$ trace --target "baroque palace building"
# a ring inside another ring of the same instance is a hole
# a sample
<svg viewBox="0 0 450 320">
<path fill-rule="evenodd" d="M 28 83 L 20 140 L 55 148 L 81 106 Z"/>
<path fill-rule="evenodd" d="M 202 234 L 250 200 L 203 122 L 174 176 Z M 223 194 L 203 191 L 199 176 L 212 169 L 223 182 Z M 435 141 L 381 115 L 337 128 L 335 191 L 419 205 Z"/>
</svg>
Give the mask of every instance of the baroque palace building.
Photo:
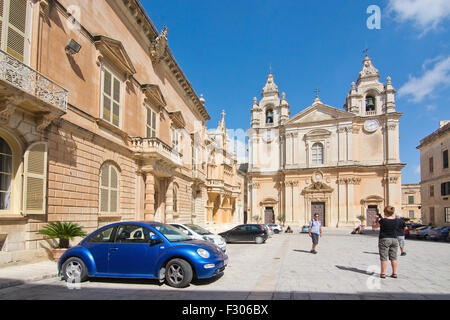
<svg viewBox="0 0 450 320">
<path fill-rule="evenodd" d="M 36 232 L 49 221 L 69 221 L 79 223 L 88 233 L 107 223 L 125 220 L 145 220 L 191 222 L 204 225 L 206 221 L 207 182 L 206 145 L 207 138 L 206 123 L 210 118 L 202 98 L 197 95 L 168 47 L 166 28 L 159 34 L 138 0 L 85 1 L 65 0 L 2 0 L 0 11 L 0 123 L 0 263 L 31 259 L 45 255 L 44 247 L 49 245 Z M 234 209 L 235 203 L 231 199 L 220 206 Z"/>
<path fill-rule="evenodd" d="M 254 221 L 261 221 L 271 223 L 285 220 L 286 224 L 303 225 L 310 221 L 313 214 L 318 213 L 323 224 L 330 227 L 354 226 L 359 224 L 358 216 L 364 215 L 367 225 L 372 225 L 376 212 L 382 212 L 385 205 L 392 205 L 400 212 L 402 203 L 402 169 L 405 165 L 401 163 L 399 149 L 399 120 L 402 114 L 396 111 L 395 92 L 389 76 L 385 84 L 379 82 L 380 74 L 366 55 L 363 66 L 356 83 L 352 83 L 343 109 L 334 108 L 323 103 L 317 95 L 312 105 L 291 118 L 290 107 L 284 93 L 280 93 L 271 73 L 268 77 L 260 101 L 255 97 L 251 111 L 251 127 L 248 131 L 249 141 L 248 195 L 248 215 Z"/>
</svg>

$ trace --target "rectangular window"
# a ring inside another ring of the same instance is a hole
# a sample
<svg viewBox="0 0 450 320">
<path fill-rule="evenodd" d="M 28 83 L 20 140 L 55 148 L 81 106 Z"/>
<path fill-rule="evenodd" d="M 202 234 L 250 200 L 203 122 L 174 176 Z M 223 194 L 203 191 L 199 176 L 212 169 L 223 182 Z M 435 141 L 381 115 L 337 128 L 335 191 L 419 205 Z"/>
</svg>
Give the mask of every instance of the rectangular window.
<svg viewBox="0 0 450 320">
<path fill-rule="evenodd" d="M 430 207 L 429 223 L 434 224 L 435 218 L 434 216 L 435 212 L 434 207 Z"/>
<path fill-rule="evenodd" d="M 444 150 L 446 151 L 443 151 L 443 168 L 445 169 L 449 168 L 449 163 L 448 150 Z"/>
<path fill-rule="evenodd" d="M 178 130 L 173 128 L 172 131 L 172 147 L 175 151 L 179 152 L 179 134 Z"/>
<path fill-rule="evenodd" d="M 118 127 L 120 126 L 121 101 L 121 97 L 122 83 L 114 74 L 105 68 L 103 70 L 103 80 L 102 105 L 102 118 L 107 121 Z"/>
<path fill-rule="evenodd" d="M 409 217 L 410 219 L 414 219 L 414 212 L 415 211 L 411 210 L 409 212 Z"/>
<path fill-rule="evenodd" d="M 429 172 L 432 173 L 434 172 L 434 161 L 433 157 L 430 157 L 429 160 Z"/>
<path fill-rule="evenodd" d="M 147 138 L 154 138 L 158 135 L 156 135 L 157 127 L 156 129 L 157 121 L 157 113 L 153 110 L 151 108 L 147 107 L 147 117 L 146 126 L 147 130 L 146 135 L 147 133 Z"/>
<path fill-rule="evenodd" d="M 434 185 L 431 185 L 430 188 L 430 197 L 434 197 Z"/>
<path fill-rule="evenodd" d="M 408 196 L 408 204 L 414 204 L 414 196 Z"/>
<path fill-rule="evenodd" d="M 25 59 L 27 38 L 27 0 L 0 0 L 0 49 L 6 52 L 23 63 Z"/>
<path fill-rule="evenodd" d="M 445 212 L 445 221 L 446 223 L 450 223 L 450 208 L 446 207 L 448 208 L 444 208 Z"/>
<path fill-rule="evenodd" d="M 442 196 L 446 196 L 450 194 L 450 182 L 446 182 L 441 184 L 441 194 Z"/>
</svg>

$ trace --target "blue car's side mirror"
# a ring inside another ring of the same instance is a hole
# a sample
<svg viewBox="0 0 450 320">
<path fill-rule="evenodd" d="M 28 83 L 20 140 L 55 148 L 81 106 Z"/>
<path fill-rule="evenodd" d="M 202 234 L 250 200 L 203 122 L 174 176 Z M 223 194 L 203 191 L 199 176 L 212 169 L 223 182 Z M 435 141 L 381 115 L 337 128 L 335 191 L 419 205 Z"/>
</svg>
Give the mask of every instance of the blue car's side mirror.
<svg viewBox="0 0 450 320">
<path fill-rule="evenodd" d="M 154 245 L 158 244 L 162 242 L 162 240 L 159 236 L 155 235 L 151 235 L 150 238 L 150 245 Z"/>
</svg>

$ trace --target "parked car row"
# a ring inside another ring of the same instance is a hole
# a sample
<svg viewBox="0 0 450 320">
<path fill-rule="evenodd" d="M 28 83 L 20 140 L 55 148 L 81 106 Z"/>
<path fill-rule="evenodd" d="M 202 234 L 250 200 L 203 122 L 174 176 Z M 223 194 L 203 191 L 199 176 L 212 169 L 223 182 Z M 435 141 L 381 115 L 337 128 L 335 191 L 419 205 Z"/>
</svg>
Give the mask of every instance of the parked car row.
<svg viewBox="0 0 450 320">
<path fill-rule="evenodd" d="M 438 241 L 441 240 L 446 241 L 450 241 L 450 236 L 449 232 L 450 230 L 450 226 L 437 226 L 437 227 L 417 225 L 413 226 L 407 226 L 408 229 L 405 232 L 406 238 L 432 240 Z"/>
<path fill-rule="evenodd" d="M 76 246 L 67 250 L 58 261 L 58 273 L 69 283 L 85 281 L 89 278 L 101 277 L 106 278 L 140 278 L 157 279 L 161 282 L 165 282 L 170 286 L 180 288 L 188 286 L 194 278 L 201 279 L 211 278 L 223 273 L 228 263 L 228 257 L 226 253 L 226 247 L 229 242 L 251 241 L 262 245 L 272 234 L 282 232 L 284 228 L 275 224 L 250 224 L 240 225 L 230 230 L 217 235 L 195 224 L 170 223 L 166 224 L 155 222 L 120 222 L 102 227 L 86 237 Z"/>
</svg>

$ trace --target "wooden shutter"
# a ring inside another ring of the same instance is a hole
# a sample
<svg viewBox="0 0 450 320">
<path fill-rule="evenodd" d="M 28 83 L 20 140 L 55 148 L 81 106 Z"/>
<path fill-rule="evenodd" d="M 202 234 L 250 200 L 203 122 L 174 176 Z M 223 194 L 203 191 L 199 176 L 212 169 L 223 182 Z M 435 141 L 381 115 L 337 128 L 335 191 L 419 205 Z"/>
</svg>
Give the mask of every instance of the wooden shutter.
<svg viewBox="0 0 450 320">
<path fill-rule="evenodd" d="M 47 174 L 47 144 L 44 142 L 37 142 L 29 147 L 25 155 L 24 182 L 24 210 L 25 214 L 46 214 Z"/>
<path fill-rule="evenodd" d="M 117 126 L 121 125 L 120 124 L 120 106 L 121 94 L 120 90 L 121 88 L 121 84 L 119 80 L 115 78 L 114 77 L 113 96 L 113 106 L 112 123 Z"/>
<path fill-rule="evenodd" d="M 100 196 L 99 194 L 100 202 L 100 212 L 107 213 L 114 213 L 118 211 L 119 197 L 119 179 L 118 172 L 113 165 L 107 164 L 102 167 L 100 174 Z"/>
<path fill-rule="evenodd" d="M 6 0 L 7 3 L 9 3 L 8 17 L 8 21 L 6 33 L 6 51 L 11 55 L 17 59 L 23 62 L 24 61 L 25 49 L 26 32 L 27 0 Z M 7 23 L 4 20 L 3 23 Z"/>
<path fill-rule="evenodd" d="M 120 125 L 120 117 L 121 95 L 121 89 L 122 83 L 114 75 L 104 67 L 103 72 L 103 104 L 102 108 L 103 114 L 102 118 L 107 121 L 119 127 Z"/>
<path fill-rule="evenodd" d="M 110 72 L 104 69 L 103 72 L 103 119 L 107 121 L 111 121 L 111 106 L 112 98 L 111 100 L 112 92 L 112 76 Z"/>
</svg>

